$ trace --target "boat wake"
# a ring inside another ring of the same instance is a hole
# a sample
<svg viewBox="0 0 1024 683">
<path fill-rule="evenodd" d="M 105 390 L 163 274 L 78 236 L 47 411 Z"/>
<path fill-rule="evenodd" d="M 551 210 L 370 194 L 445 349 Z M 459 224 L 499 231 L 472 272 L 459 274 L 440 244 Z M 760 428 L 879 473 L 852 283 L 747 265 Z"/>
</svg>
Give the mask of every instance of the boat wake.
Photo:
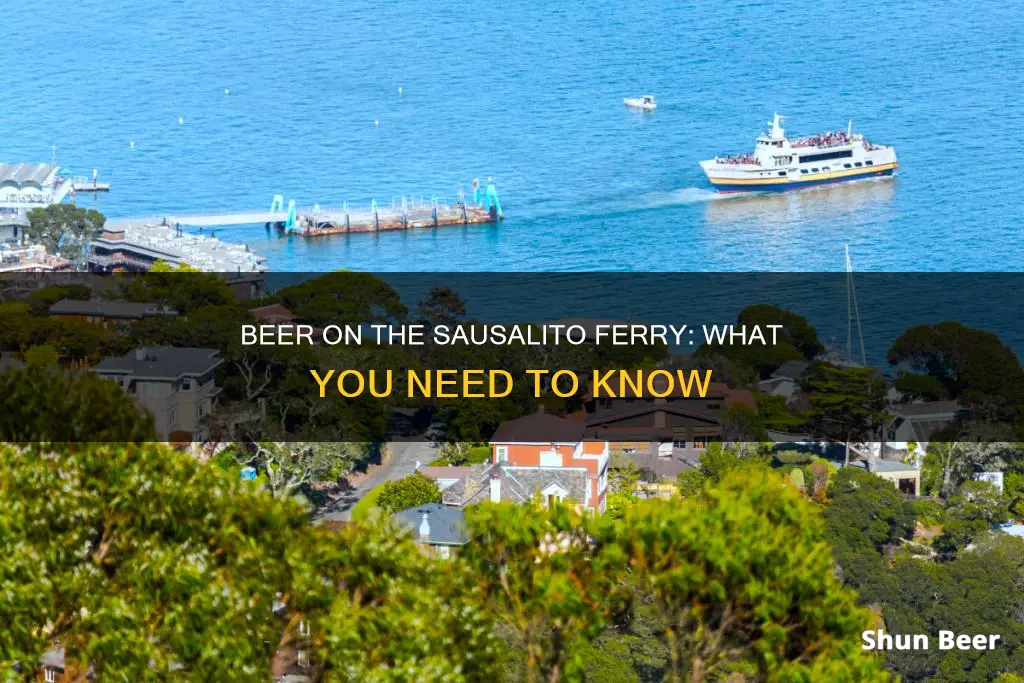
<svg viewBox="0 0 1024 683">
<path fill-rule="evenodd" d="M 710 201 L 718 201 L 731 198 L 736 195 L 723 195 L 710 189 L 693 187 L 689 187 L 674 190 L 653 192 L 642 195 L 639 202 L 639 208 L 655 208 L 703 203 Z"/>
</svg>

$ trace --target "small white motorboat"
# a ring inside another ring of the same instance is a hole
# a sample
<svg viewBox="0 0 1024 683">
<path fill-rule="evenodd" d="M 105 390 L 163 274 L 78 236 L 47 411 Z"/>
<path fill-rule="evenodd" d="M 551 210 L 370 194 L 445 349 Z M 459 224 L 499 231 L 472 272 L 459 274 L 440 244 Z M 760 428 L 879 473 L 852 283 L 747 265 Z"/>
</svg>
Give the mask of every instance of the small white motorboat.
<svg viewBox="0 0 1024 683">
<path fill-rule="evenodd" d="M 655 99 L 653 95 L 645 95 L 637 98 L 624 98 L 624 104 L 629 107 L 646 110 L 650 111 L 656 109 Z"/>
</svg>

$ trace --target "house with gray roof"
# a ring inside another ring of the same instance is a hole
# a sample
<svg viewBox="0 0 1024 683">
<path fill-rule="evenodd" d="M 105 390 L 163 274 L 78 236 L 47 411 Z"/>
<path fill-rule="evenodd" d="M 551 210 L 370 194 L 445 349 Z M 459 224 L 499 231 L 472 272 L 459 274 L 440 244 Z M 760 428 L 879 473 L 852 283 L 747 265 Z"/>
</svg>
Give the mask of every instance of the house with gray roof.
<svg viewBox="0 0 1024 683">
<path fill-rule="evenodd" d="M 920 468 L 914 465 L 897 461 L 870 458 L 853 460 L 850 464 L 851 467 L 858 467 L 869 471 L 879 477 L 891 482 L 901 493 L 911 496 L 921 495 L 921 477 Z"/>
<path fill-rule="evenodd" d="M 442 492 L 442 500 L 445 505 L 460 508 L 485 501 L 525 503 L 536 497 L 546 502 L 571 501 L 585 509 L 592 508 L 591 491 L 588 471 L 584 468 L 560 467 L 526 467 L 497 462 L 471 466 L 464 478 L 446 487 Z"/>
<path fill-rule="evenodd" d="M 216 396 L 221 392 L 215 383 L 214 370 L 223 362 L 218 349 L 205 348 L 157 347 L 141 347 L 123 356 L 105 358 L 90 369 L 96 373 L 115 382 L 143 408 L 153 416 L 157 433 L 161 439 L 179 441 L 202 441 L 204 436 L 201 420 L 214 409 Z"/>
<path fill-rule="evenodd" d="M 50 316 L 82 320 L 108 327 L 120 323 L 129 323 L 151 317 L 160 317 L 173 318 L 178 316 L 178 312 L 168 307 L 150 303 L 140 303 L 112 300 L 94 299 L 86 300 L 64 299 L 53 304 L 48 311 Z"/>
<path fill-rule="evenodd" d="M 392 518 L 397 527 L 411 531 L 417 542 L 424 546 L 429 554 L 446 559 L 469 541 L 462 510 L 435 503 L 429 503 L 395 513 Z"/>
<path fill-rule="evenodd" d="M 909 450 L 910 443 L 915 443 L 923 453 L 934 434 L 959 419 L 964 413 L 962 406 L 954 400 L 897 404 L 889 407 L 892 418 L 886 428 L 886 439 L 890 448 L 903 451 Z"/>
<path fill-rule="evenodd" d="M 761 393 L 773 396 L 781 396 L 788 402 L 794 399 L 799 390 L 801 382 L 809 366 L 809 363 L 800 361 L 787 361 L 773 372 L 768 379 L 763 380 L 758 383 L 758 388 Z"/>
</svg>

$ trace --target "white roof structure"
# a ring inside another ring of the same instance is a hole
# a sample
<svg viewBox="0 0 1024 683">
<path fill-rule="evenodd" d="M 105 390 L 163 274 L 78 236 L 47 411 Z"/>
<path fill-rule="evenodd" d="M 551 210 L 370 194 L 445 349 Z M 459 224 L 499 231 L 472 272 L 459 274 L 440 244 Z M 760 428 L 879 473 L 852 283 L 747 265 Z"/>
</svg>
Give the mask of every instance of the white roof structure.
<svg viewBox="0 0 1024 683">
<path fill-rule="evenodd" d="M 244 244 L 227 243 L 212 237 L 179 232 L 170 226 L 160 225 L 135 226 L 124 227 L 122 239 L 95 238 L 92 246 L 110 250 L 128 250 L 164 261 L 173 266 L 183 263 L 203 271 L 228 273 L 237 272 L 257 272 L 267 270 L 266 259 L 248 250 Z"/>
<path fill-rule="evenodd" d="M 0 207 L 15 207 L 36 208 L 60 202 L 71 189 L 72 183 L 70 179 L 58 176 L 59 167 L 43 163 L 20 163 L 16 164 L 4 163 L 0 165 Z"/>
</svg>

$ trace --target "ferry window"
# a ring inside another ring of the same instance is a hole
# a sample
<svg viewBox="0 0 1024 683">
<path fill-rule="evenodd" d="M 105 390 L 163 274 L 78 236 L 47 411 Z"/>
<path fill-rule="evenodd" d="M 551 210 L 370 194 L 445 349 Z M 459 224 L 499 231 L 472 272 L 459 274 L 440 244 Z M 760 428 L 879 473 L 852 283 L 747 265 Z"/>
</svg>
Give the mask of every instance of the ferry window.
<svg viewBox="0 0 1024 683">
<path fill-rule="evenodd" d="M 851 168 L 851 164 L 847 163 L 845 165 L 844 163 L 844 168 L 848 169 Z"/>
<path fill-rule="evenodd" d="M 852 150 L 844 150 L 842 151 L 830 152 L 800 156 L 800 161 L 804 163 L 834 159 L 852 157 Z"/>
<path fill-rule="evenodd" d="M 816 173 L 819 172 L 819 168 L 812 168 L 811 171 Z"/>
<path fill-rule="evenodd" d="M 862 165 L 862 163 L 860 162 L 855 162 L 854 166 L 855 165 L 857 167 L 861 167 Z"/>
<path fill-rule="evenodd" d="M 822 170 L 826 172 L 830 171 L 830 167 L 826 167 L 828 166 L 824 167 L 823 168 Z"/>
<path fill-rule="evenodd" d="M 801 169 L 801 174 L 807 174 L 808 171 L 805 169 Z"/>
<path fill-rule="evenodd" d="M 867 161 L 864 163 L 868 166 L 872 166 L 873 165 L 873 161 L 869 161 L 871 160 Z"/>
<path fill-rule="evenodd" d="M 785 176 L 786 174 L 786 172 L 785 171 L 781 171 L 777 173 L 779 174 L 777 175 L 781 176 Z"/>
</svg>

